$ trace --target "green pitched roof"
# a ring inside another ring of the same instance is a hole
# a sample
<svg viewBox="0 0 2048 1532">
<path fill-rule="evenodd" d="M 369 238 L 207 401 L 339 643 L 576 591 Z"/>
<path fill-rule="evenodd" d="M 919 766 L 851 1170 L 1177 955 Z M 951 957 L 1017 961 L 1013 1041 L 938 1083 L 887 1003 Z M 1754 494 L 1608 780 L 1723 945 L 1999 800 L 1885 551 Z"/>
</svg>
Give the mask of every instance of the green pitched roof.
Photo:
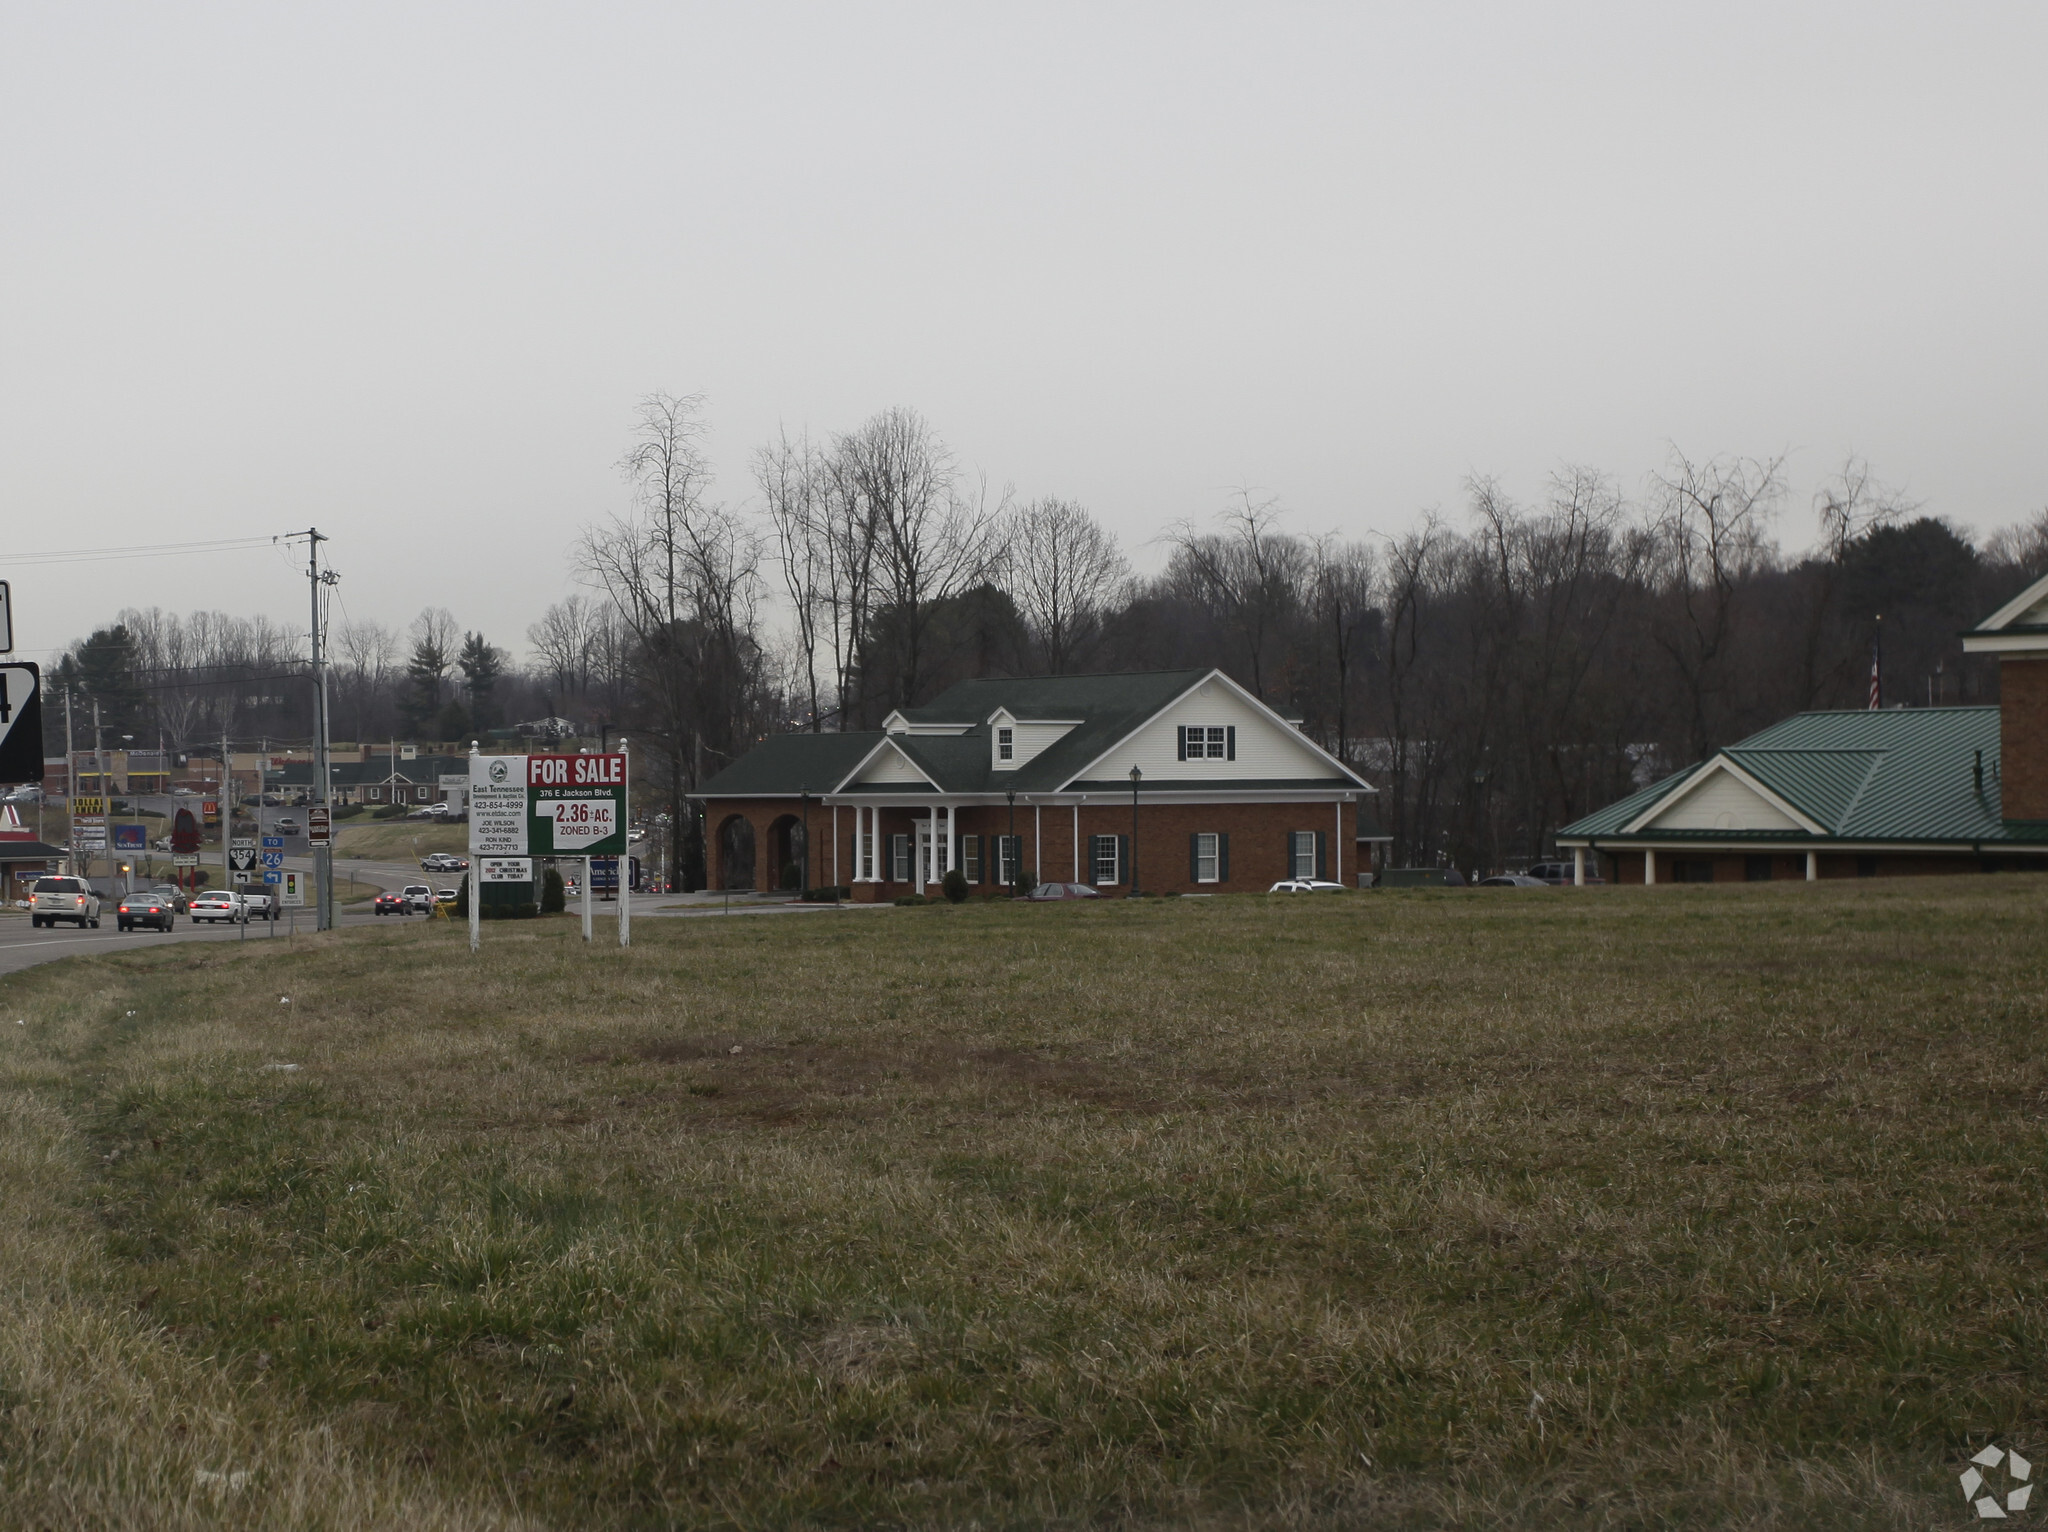
<svg viewBox="0 0 2048 1532">
<path fill-rule="evenodd" d="M 1215 672 L 1204 669 L 1046 677 L 984 678 L 958 683 L 926 705 L 899 711 L 912 728 L 950 726 L 957 731 L 772 736 L 702 786 L 697 797 L 767 795 L 827 790 L 840 782 L 886 737 L 946 794 L 1043 793 L 1063 789 L 1116 743 Z M 1000 709 L 1020 720 L 1078 721 L 1064 736 L 1012 771 L 994 769 L 990 718 Z M 1357 788 L 1362 783 L 1334 773 L 1327 779 L 1269 784 L 1291 788 Z M 1222 790 L 1243 790 L 1267 783 L 1223 782 L 1208 784 Z M 889 784 L 874 791 L 918 791 L 913 784 Z M 1117 790 L 1127 783 L 1094 784 Z"/>
<path fill-rule="evenodd" d="M 819 794 L 832 790 L 885 736 L 878 731 L 840 733 L 795 733 L 769 736 L 704 783 L 692 796 L 707 797 Z"/>
<path fill-rule="evenodd" d="M 2017 841 L 2026 837 L 2007 832 L 2000 817 L 1998 708 L 1932 708 L 1801 713 L 1721 751 L 1714 759 L 1727 759 L 1825 829 L 1826 838 L 1857 841 Z M 1564 838 L 1611 837 L 1714 763 L 1697 764 L 1562 828 Z M 1655 838 L 1756 838 L 1753 831 L 1658 830 Z M 1981 750 L 1985 788 L 1979 793 L 1974 768 Z M 1804 831 L 1776 832 L 1800 840 L 1814 839 Z"/>
</svg>

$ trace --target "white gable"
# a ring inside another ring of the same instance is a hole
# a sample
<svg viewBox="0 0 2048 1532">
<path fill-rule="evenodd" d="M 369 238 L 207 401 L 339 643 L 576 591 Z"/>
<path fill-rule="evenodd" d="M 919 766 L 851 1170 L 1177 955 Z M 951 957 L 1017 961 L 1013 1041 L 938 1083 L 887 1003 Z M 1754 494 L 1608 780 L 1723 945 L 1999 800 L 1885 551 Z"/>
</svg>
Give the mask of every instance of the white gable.
<svg viewBox="0 0 2048 1532">
<path fill-rule="evenodd" d="M 1258 707 L 1220 677 L 1211 677 L 1188 695 L 1166 709 L 1086 771 L 1091 779 L 1124 781 L 1134 763 L 1142 770 L 1144 782 L 1168 786 L 1234 779 L 1328 780 L 1340 774 L 1306 739 Z M 1180 760 L 1177 729 L 1184 727 L 1236 729 L 1235 759 Z"/>
<path fill-rule="evenodd" d="M 1776 831 L 1797 830 L 1805 828 L 1720 763 L 1710 767 L 1701 782 L 1641 825 L 1643 830 L 1727 830 Z"/>
<path fill-rule="evenodd" d="M 896 748 L 889 746 L 880 750 L 855 780 L 861 783 L 930 785 L 929 780 L 919 768 Z"/>
<path fill-rule="evenodd" d="M 989 735 L 991 768 L 997 771 L 1013 770 L 1025 764 L 1070 732 L 1078 724 L 1066 721 L 1040 721 L 1020 722 L 1006 709 L 999 709 L 991 719 Z M 1002 729 L 1010 729 L 1012 737 L 1012 757 L 1005 761 L 999 753 Z"/>
</svg>

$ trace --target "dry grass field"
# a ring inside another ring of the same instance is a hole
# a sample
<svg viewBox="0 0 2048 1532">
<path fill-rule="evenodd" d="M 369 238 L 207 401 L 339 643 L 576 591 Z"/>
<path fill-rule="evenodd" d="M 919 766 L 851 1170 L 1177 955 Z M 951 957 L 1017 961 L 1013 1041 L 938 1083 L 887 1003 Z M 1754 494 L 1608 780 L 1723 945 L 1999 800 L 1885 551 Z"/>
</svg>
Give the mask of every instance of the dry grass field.
<svg viewBox="0 0 2048 1532">
<path fill-rule="evenodd" d="M 2048 1213 L 2043 1200 L 2048 879 L 1965 880 L 929 908 L 637 923 L 635 949 L 583 948 L 569 919 L 487 926 L 481 963 L 438 921 L 276 944 L 159 947 L 10 976 L 0 1003 L 0 1524 L 27 1527 L 1550 1527 L 1929 1527 L 1973 1523 L 1955 1485 L 1966 1455 L 1994 1439 L 2048 1460 Z"/>
<path fill-rule="evenodd" d="M 431 852 L 467 855 L 467 826 L 459 824 L 450 825 L 401 819 L 382 821 L 359 818 L 335 826 L 337 859 L 357 858 L 374 861 L 412 861 Z"/>
</svg>

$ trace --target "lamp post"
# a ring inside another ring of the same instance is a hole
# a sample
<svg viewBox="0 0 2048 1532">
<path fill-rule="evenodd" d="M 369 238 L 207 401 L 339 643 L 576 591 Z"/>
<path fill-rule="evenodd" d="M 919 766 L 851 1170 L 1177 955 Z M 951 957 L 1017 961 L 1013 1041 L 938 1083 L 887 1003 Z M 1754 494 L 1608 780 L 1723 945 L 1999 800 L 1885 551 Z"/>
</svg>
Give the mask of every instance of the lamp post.
<svg viewBox="0 0 2048 1532">
<path fill-rule="evenodd" d="M 1131 883 L 1129 897 L 1138 897 L 1140 892 L 1138 869 L 1138 799 L 1142 771 L 1137 765 L 1133 765 L 1129 773 L 1132 789 L 1133 828 L 1131 858 Z"/>
<path fill-rule="evenodd" d="M 1016 791 L 1012 788 L 1005 791 L 1009 809 L 1009 834 L 1002 849 L 998 853 L 999 868 L 1009 873 L 1008 881 L 1012 898 L 1016 897 L 1016 868 L 1006 861 L 1006 857 L 1009 847 L 1015 843 L 1015 809 Z"/>
</svg>

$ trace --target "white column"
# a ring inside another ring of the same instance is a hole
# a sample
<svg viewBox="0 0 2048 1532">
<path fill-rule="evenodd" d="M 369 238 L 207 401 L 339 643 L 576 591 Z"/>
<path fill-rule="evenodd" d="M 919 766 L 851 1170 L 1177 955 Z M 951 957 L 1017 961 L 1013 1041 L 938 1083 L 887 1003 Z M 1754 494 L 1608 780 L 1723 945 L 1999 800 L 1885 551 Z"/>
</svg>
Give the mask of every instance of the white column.
<svg viewBox="0 0 2048 1532">
<path fill-rule="evenodd" d="M 1584 887 L 1586 880 L 1586 851 L 1584 847 L 1579 847 L 1574 849 L 1574 874 L 1573 881 L 1575 886 Z"/>
<path fill-rule="evenodd" d="M 1817 881 L 1818 875 L 1818 860 L 1816 852 L 1810 851 L 1806 854 L 1806 881 Z"/>
<path fill-rule="evenodd" d="M 1034 875 L 1043 881 L 1042 824 L 1042 805 L 1034 805 Z"/>
<path fill-rule="evenodd" d="M 953 869 L 956 821 L 956 806 L 951 804 L 944 805 L 946 830 L 944 847 L 940 863 L 941 878 Z"/>
<path fill-rule="evenodd" d="M 593 930 L 593 911 L 591 886 L 592 858 L 586 855 L 583 859 L 581 895 L 581 932 L 583 940 L 587 943 L 592 940 Z"/>
<path fill-rule="evenodd" d="M 1333 848 L 1334 879 L 1341 887 L 1344 883 L 1343 866 L 1343 801 L 1340 799 L 1335 806 L 1336 814 L 1336 827 Z"/>
<path fill-rule="evenodd" d="M 1081 862 L 1079 850 L 1079 833 L 1078 818 L 1079 800 L 1076 801 L 1073 807 L 1073 824 L 1072 847 L 1073 866 L 1072 881 L 1076 883 L 1081 882 Z"/>
<path fill-rule="evenodd" d="M 1645 848 L 1645 885 L 1655 885 L 1656 879 L 1655 850 Z"/>
</svg>

